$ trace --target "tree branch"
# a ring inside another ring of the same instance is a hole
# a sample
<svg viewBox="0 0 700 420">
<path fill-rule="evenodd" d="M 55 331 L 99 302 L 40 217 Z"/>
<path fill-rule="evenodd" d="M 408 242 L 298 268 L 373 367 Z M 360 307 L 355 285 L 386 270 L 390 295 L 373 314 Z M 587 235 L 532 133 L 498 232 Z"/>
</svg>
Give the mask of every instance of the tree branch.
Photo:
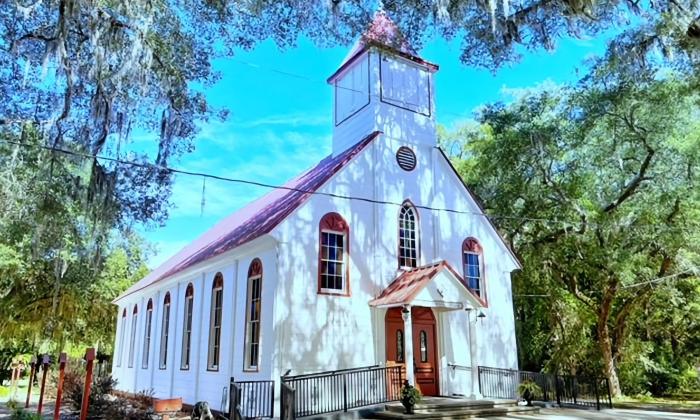
<svg viewBox="0 0 700 420">
<path fill-rule="evenodd" d="M 622 190 L 616 199 L 611 202 L 603 208 L 603 212 L 608 213 L 613 211 L 634 194 L 644 180 L 647 180 L 646 173 L 650 165 L 655 152 L 656 151 L 646 145 L 647 153 L 637 173 L 634 177 Z"/>
</svg>

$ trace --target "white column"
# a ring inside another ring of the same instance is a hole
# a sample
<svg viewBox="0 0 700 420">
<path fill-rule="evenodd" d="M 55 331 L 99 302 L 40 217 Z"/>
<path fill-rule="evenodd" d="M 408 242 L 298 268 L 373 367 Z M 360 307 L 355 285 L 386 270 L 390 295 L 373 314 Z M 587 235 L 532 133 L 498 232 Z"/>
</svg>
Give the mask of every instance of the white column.
<svg viewBox="0 0 700 420">
<path fill-rule="evenodd" d="M 149 365 L 150 375 L 150 389 L 155 391 L 154 382 L 154 378 L 155 370 L 160 362 L 159 360 L 160 352 L 160 345 L 156 346 L 156 337 L 158 337 L 158 345 L 160 340 L 160 334 L 156 334 L 156 332 L 161 330 L 154 328 L 154 325 L 161 325 L 161 329 L 163 324 L 158 322 L 162 317 L 158 311 L 162 311 L 162 301 L 161 299 L 162 293 L 159 289 L 154 300 L 154 309 L 151 321 L 151 340 L 152 354 L 150 357 Z M 155 354 L 157 350 L 159 354 Z"/>
<path fill-rule="evenodd" d="M 478 359 L 477 355 L 478 351 L 476 340 L 476 331 L 475 331 L 477 319 L 475 309 L 470 309 L 467 315 L 468 318 L 469 338 L 471 372 L 471 386 L 472 390 L 470 398 L 475 399 L 481 399 L 483 398 L 480 392 L 478 383 L 479 379 L 478 370 Z"/>
<path fill-rule="evenodd" d="M 206 281 L 206 273 L 203 273 L 201 279 L 201 286 L 200 290 L 201 298 L 200 297 L 199 323 L 197 335 L 197 348 L 196 353 L 194 375 L 195 373 L 194 394 L 194 401 L 198 402 L 199 395 L 200 369 L 202 356 L 201 352 L 202 344 L 202 340 L 204 336 L 202 329 L 203 329 L 203 322 L 204 312 Z M 196 289 L 194 293 L 197 293 Z"/>
<path fill-rule="evenodd" d="M 410 384 L 415 386 L 414 367 L 413 347 L 412 330 L 411 308 L 409 304 L 402 309 L 402 317 L 404 321 L 404 347 L 406 371 L 406 379 Z"/>
<path fill-rule="evenodd" d="M 169 331 L 169 344 L 172 348 L 171 355 L 171 361 L 169 362 L 170 370 L 170 379 L 169 398 L 175 397 L 174 392 L 175 376 L 175 372 L 179 365 L 179 359 L 177 356 L 178 343 L 177 336 L 179 315 L 180 299 L 180 292 L 181 284 L 179 281 L 175 287 L 174 298 L 171 295 L 170 316 L 169 324 L 172 335 Z"/>
</svg>

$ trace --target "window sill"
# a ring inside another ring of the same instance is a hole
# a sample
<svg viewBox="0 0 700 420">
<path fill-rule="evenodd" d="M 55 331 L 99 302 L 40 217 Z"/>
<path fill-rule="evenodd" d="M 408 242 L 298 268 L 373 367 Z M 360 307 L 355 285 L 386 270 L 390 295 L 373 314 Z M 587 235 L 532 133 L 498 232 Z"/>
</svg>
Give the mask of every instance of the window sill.
<svg viewBox="0 0 700 420">
<path fill-rule="evenodd" d="M 341 291 L 330 289 L 321 289 L 319 290 L 318 290 L 317 294 L 322 295 L 332 296 L 345 297 L 349 297 L 350 293 L 346 291 Z"/>
</svg>

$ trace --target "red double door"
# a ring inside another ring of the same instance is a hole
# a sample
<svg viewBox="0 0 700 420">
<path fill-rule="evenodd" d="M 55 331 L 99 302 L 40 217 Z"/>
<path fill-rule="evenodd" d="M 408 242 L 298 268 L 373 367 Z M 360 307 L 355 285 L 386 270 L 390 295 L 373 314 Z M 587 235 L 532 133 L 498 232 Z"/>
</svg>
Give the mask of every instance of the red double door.
<svg viewBox="0 0 700 420">
<path fill-rule="evenodd" d="M 420 307 L 412 307 L 411 311 L 412 323 L 413 359 L 412 363 L 406 363 L 405 356 L 405 341 L 404 323 L 401 312 L 403 308 L 392 308 L 387 311 L 385 323 L 386 339 L 386 349 L 387 361 L 403 364 L 408 368 L 413 367 L 416 385 L 425 396 L 439 396 L 436 333 L 436 323 L 434 315 L 430 308 Z"/>
</svg>

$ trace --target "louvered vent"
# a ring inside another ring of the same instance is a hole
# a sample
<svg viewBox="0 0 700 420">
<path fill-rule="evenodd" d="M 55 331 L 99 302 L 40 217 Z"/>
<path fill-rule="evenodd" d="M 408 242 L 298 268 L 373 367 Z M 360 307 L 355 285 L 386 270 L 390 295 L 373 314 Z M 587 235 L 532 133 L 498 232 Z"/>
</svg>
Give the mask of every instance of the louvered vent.
<svg viewBox="0 0 700 420">
<path fill-rule="evenodd" d="M 396 154 L 396 158 L 399 166 L 403 169 L 407 171 L 412 171 L 416 166 L 416 156 L 412 150 L 408 147 L 402 146 L 398 150 Z"/>
</svg>

